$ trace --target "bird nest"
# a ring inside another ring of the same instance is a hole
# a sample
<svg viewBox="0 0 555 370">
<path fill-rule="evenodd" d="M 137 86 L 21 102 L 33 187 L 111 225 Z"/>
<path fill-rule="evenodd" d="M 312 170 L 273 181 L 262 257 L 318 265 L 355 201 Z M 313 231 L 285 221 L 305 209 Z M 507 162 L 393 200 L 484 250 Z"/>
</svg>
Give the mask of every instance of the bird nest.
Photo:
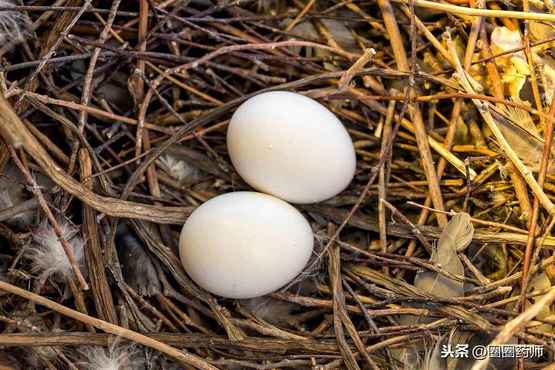
<svg viewBox="0 0 555 370">
<path fill-rule="evenodd" d="M 548 368 L 555 354 L 553 237 L 555 182 L 551 156 L 554 109 L 555 61 L 550 54 L 555 41 L 553 4 L 549 1 L 400 0 L 352 1 L 218 0 L 60 1 L 0 1 L 0 292 L 0 367 L 8 369 L 471 369 Z M 178 252 L 181 227 L 195 208 L 219 194 L 251 189 L 233 169 L 226 147 L 226 127 L 237 106 L 258 93 L 278 90 L 296 92 L 317 100 L 339 118 L 353 139 L 357 157 L 356 175 L 346 190 L 329 200 L 297 207 L 311 224 L 315 242 L 314 255 L 303 272 L 282 290 L 262 297 L 241 300 L 217 297 L 197 286 L 183 269 Z"/>
</svg>

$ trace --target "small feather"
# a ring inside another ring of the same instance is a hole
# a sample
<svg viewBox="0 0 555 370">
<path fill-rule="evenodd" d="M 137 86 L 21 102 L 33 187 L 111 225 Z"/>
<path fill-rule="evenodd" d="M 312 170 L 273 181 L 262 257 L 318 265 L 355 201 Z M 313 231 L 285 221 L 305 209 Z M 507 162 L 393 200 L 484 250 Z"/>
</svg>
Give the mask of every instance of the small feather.
<svg viewBox="0 0 555 370">
<path fill-rule="evenodd" d="M 23 12 L 14 10 L 0 10 L 0 44 L 12 39 L 16 39 L 17 40 L 22 39 L 27 32 L 27 28 L 29 21 L 25 14 Z M 0 8 L 13 7 L 14 5 L 10 0 L 0 0 Z"/>
<path fill-rule="evenodd" d="M 113 345 L 106 349 L 101 347 L 92 346 L 81 350 L 80 351 L 86 360 L 82 364 L 86 370 L 128 370 L 141 368 L 144 365 L 139 356 L 137 351 L 132 348 L 132 346 L 121 346 Z"/>
<path fill-rule="evenodd" d="M 65 278 L 69 276 L 73 273 L 71 265 L 66 255 L 59 238 L 50 224 L 44 221 L 38 228 L 33 231 L 33 245 L 29 252 L 29 257 L 32 263 L 32 271 L 40 273 L 43 278 L 52 276 L 56 278 Z M 78 234 L 78 229 L 67 222 L 60 222 L 60 226 L 62 233 L 62 238 L 69 242 L 78 265 L 84 266 L 84 241 Z"/>
<path fill-rule="evenodd" d="M 139 294 L 143 296 L 153 296 L 160 293 L 162 289 L 157 270 L 152 260 L 150 255 L 141 241 L 125 224 L 120 224 L 117 231 L 115 240 L 122 270 L 126 282 Z"/>
<path fill-rule="evenodd" d="M 513 123 L 517 125 L 530 134 L 540 140 L 542 139 L 539 136 L 539 132 L 537 128 L 534 123 L 530 113 L 523 109 L 510 106 L 505 107 L 505 112 L 507 116 L 511 121 Z"/>
<path fill-rule="evenodd" d="M 185 161 L 177 158 L 169 154 L 166 154 L 159 159 L 159 163 L 164 170 L 172 177 L 177 180 L 181 182 L 195 175 L 196 169 L 189 164 Z"/>
<path fill-rule="evenodd" d="M 550 280 L 545 272 L 542 272 L 534 276 L 534 277 L 530 282 L 530 287 L 535 291 L 546 291 L 552 287 L 551 281 Z M 535 318 L 545 320 L 552 315 L 552 311 L 550 306 L 546 306 Z M 553 326 L 549 324 L 541 324 L 532 328 L 536 331 L 545 332 L 551 333 L 553 330 Z M 539 295 L 531 298 L 532 303 L 535 303 L 541 299 L 545 295 Z"/>
</svg>

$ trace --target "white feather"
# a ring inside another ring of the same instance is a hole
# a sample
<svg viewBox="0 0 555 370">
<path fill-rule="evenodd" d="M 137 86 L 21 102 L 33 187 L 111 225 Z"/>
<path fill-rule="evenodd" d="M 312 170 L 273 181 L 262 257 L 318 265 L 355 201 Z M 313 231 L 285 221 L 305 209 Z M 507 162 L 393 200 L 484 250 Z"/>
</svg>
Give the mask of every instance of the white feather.
<svg viewBox="0 0 555 370">
<path fill-rule="evenodd" d="M 195 171 L 195 168 L 185 161 L 180 159 L 178 159 L 171 155 L 167 154 L 159 158 L 159 163 L 168 174 L 177 180 L 182 181 L 193 175 Z"/>
<path fill-rule="evenodd" d="M 4 43 L 6 40 L 15 39 L 21 39 L 25 36 L 28 20 L 26 16 L 23 12 L 15 10 L 0 10 L 0 43 Z M 7 7 L 12 7 L 15 5 L 9 0 L 0 0 L 0 7 L 4 8 Z"/>
<path fill-rule="evenodd" d="M 114 345 L 107 349 L 100 347 L 88 347 L 80 352 L 84 355 L 85 359 L 83 363 L 84 367 L 89 370 L 128 370 L 135 369 L 141 365 L 137 359 L 137 353 L 131 350 L 130 346 L 117 347 Z"/>
<path fill-rule="evenodd" d="M 72 273 L 72 268 L 61 243 L 51 225 L 44 221 L 33 233 L 33 239 L 34 243 L 29 252 L 29 257 L 32 263 L 32 268 L 33 272 L 40 272 L 42 278 L 46 278 L 52 276 L 61 278 L 68 276 Z M 62 237 L 69 242 L 79 266 L 83 265 L 84 249 L 84 242 L 82 238 L 77 235 L 78 229 L 66 222 L 60 222 L 60 226 L 62 231 Z"/>
</svg>

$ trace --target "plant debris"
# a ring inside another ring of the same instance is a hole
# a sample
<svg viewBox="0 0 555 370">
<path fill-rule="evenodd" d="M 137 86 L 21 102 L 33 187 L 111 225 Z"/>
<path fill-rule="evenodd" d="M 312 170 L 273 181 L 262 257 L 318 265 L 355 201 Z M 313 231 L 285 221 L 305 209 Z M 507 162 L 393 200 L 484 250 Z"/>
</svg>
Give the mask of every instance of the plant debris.
<svg viewBox="0 0 555 370">
<path fill-rule="evenodd" d="M 13 369 L 425 369 L 550 369 L 555 358 L 554 310 L 555 276 L 553 128 L 555 116 L 555 7 L 552 1 L 416 0 L 339 1 L 335 0 L 157 1 L 0 0 L 0 246 L 0 368 Z M 292 91 L 314 98 L 335 113 L 350 133 L 358 156 L 355 179 L 341 194 L 323 202 L 297 207 L 311 223 L 317 248 L 305 271 L 292 283 L 270 295 L 249 300 L 222 299 L 205 292 L 190 280 L 179 261 L 178 240 L 182 225 L 195 208 L 219 194 L 250 189 L 236 173 L 226 151 L 226 130 L 230 117 L 241 103 L 258 93 L 277 90 Z M 502 359 L 494 350 L 515 350 Z M 489 353 L 478 357 L 476 347 Z"/>
</svg>

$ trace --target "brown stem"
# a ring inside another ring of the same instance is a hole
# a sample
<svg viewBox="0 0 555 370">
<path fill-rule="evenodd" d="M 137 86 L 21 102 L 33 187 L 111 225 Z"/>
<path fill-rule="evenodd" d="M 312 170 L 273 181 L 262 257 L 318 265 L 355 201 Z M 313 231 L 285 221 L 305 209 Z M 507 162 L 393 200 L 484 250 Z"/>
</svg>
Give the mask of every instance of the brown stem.
<svg viewBox="0 0 555 370">
<path fill-rule="evenodd" d="M 435 208 L 440 210 L 444 210 L 443 200 L 439 183 L 438 177 L 433 164 L 433 159 L 428 141 L 426 130 L 418 104 L 415 104 L 411 112 L 412 116 L 412 120 L 415 128 L 415 134 L 418 147 L 421 157 L 421 161 L 428 183 L 431 198 Z M 409 71 L 410 67 L 401 36 L 393 10 L 389 0 L 378 0 L 384 22 L 390 38 L 390 41 L 398 68 L 402 71 Z M 442 226 L 447 225 L 447 217 L 444 215 L 438 215 L 438 223 Z"/>
<path fill-rule="evenodd" d="M 529 270 L 534 243 L 539 213 L 540 205 L 538 197 L 536 196 L 533 203 L 529 226 L 528 238 L 525 251 L 523 263 L 523 268 L 521 280 L 521 297 L 520 306 L 522 310 L 525 306 L 525 296 L 529 278 Z M 538 182 L 539 186 L 543 186 L 546 178 L 547 170 L 549 165 L 553 139 L 553 130 L 554 128 L 552 120 L 548 120 L 545 127 L 545 140 L 538 178 Z M 555 97 L 554 95 L 551 105 L 549 113 L 553 118 L 555 115 Z M 537 247 L 541 249 L 541 245 Z"/>
<path fill-rule="evenodd" d="M 181 351 L 173 347 L 139 333 L 107 322 L 79 312 L 62 305 L 36 294 L 30 292 L 3 281 L 0 281 L 0 290 L 16 295 L 40 305 L 44 306 L 65 316 L 92 326 L 105 332 L 113 334 L 154 349 L 168 355 L 184 365 L 189 365 L 204 370 L 218 370 L 218 368 L 211 365 L 209 363 L 195 355 Z"/>
</svg>

